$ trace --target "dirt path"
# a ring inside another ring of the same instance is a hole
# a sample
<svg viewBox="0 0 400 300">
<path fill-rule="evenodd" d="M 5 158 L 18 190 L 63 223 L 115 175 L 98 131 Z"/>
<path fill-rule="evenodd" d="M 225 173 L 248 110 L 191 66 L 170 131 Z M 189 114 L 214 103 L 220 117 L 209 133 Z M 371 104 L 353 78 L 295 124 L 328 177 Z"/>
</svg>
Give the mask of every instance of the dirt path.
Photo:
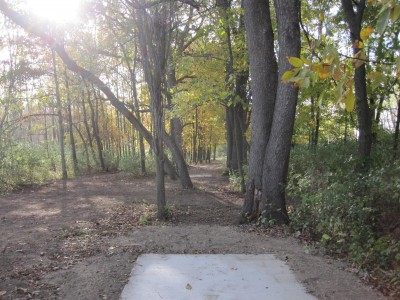
<svg viewBox="0 0 400 300">
<path fill-rule="evenodd" d="M 118 299 L 136 259 L 142 253 L 272 253 L 286 261 L 309 291 L 320 299 L 386 299 L 380 294 L 363 284 L 356 271 L 344 263 L 329 258 L 298 240 L 282 234 L 262 232 L 252 227 L 237 227 L 230 225 L 239 213 L 242 200 L 241 194 L 229 191 L 226 177 L 222 177 L 218 164 L 191 167 L 190 171 L 196 190 L 181 190 L 178 182 L 167 181 L 167 196 L 172 218 L 166 224 L 155 221 L 155 190 L 153 178 L 137 178 L 121 173 L 86 176 L 70 180 L 65 183 L 59 182 L 38 189 L 28 190 L 0 197 L 0 299 Z"/>
</svg>

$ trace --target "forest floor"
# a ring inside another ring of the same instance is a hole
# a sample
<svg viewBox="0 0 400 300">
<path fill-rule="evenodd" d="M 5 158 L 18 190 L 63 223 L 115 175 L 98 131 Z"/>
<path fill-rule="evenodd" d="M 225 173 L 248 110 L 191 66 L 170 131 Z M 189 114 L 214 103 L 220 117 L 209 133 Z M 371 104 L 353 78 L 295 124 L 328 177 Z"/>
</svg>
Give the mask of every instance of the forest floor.
<svg viewBox="0 0 400 300">
<path fill-rule="evenodd" d="M 232 225 L 240 212 L 243 196 L 230 188 L 227 177 L 223 177 L 220 165 L 216 162 L 211 164 L 192 166 L 189 170 L 196 188 L 192 190 L 183 190 L 178 183 L 167 179 L 166 192 L 171 218 L 165 222 L 158 222 L 155 217 L 155 187 L 153 178 L 137 177 L 124 173 L 111 173 L 78 177 L 65 182 L 59 181 L 39 188 L 29 188 L 0 197 L 0 299 L 118 299 L 127 281 L 136 258 L 144 253 L 228 254 L 274 254 L 289 265 L 298 279 L 308 291 L 320 299 L 384 299 L 386 298 L 366 284 L 360 271 L 345 262 L 330 257 L 297 234 L 289 234 L 283 229 L 262 229 L 252 225 L 240 226 Z"/>
</svg>

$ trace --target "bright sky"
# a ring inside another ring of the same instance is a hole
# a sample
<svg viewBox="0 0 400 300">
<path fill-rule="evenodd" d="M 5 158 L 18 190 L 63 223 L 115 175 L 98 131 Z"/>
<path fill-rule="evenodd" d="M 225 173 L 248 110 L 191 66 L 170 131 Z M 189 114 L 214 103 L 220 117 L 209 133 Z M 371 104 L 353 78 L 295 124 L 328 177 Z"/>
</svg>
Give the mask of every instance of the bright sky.
<svg viewBox="0 0 400 300">
<path fill-rule="evenodd" d="M 59 24 L 74 23 L 78 22 L 80 18 L 80 12 L 84 4 L 84 0 L 25 0 L 27 4 L 27 11 L 33 14 L 42 19 Z"/>
</svg>

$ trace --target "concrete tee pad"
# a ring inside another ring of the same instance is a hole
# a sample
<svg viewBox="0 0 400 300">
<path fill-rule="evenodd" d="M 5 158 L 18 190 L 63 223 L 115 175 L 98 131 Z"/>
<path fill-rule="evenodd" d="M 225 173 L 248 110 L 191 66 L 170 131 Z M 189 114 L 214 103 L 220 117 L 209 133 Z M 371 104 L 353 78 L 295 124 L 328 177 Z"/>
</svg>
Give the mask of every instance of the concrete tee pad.
<svg viewBox="0 0 400 300">
<path fill-rule="evenodd" d="M 121 300 L 150 300 L 157 299 L 172 300 L 197 299 L 201 300 L 205 299 L 232 300 L 261 299 L 282 300 L 286 299 L 307 300 L 316 299 L 315 297 L 307 293 L 305 289 L 295 278 L 288 266 L 283 262 L 268 254 L 258 255 L 229 254 L 201 255 L 176 255 L 147 254 L 139 256 L 132 271 L 131 276 L 121 295 Z"/>
</svg>

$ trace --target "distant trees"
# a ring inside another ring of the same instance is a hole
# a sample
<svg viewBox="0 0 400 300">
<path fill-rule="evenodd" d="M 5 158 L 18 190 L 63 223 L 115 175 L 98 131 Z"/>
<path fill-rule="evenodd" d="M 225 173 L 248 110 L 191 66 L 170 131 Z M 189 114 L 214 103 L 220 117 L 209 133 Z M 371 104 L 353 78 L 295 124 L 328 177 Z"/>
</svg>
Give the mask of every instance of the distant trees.
<svg viewBox="0 0 400 300">
<path fill-rule="evenodd" d="M 164 214 L 165 201 L 163 189 L 164 171 L 174 178 L 179 178 L 184 189 L 192 186 L 186 162 L 200 163 L 215 158 L 218 144 L 226 146 L 226 166 L 232 176 L 238 176 L 245 199 L 240 221 L 258 218 L 264 222 L 288 223 L 285 192 L 291 148 L 306 143 L 315 153 L 321 144 L 329 142 L 358 140 L 361 171 L 368 169 L 370 158 L 379 142 L 379 131 L 391 130 L 393 137 L 393 160 L 398 156 L 400 113 L 397 97 L 400 61 L 398 57 L 399 5 L 394 1 L 286 1 L 247 0 L 187 1 L 90 1 L 90 23 L 68 30 L 41 24 L 36 20 L 13 10 L 4 0 L 0 0 L 0 11 L 29 32 L 8 48 L 10 57 L 2 72 L 1 82 L 0 137 L 17 137 L 8 128 L 13 128 L 13 120 L 25 120 L 30 142 L 45 141 L 47 157 L 52 160 L 51 169 L 61 169 L 60 174 L 85 172 L 94 169 L 105 171 L 117 169 L 127 161 L 143 174 L 148 172 L 147 160 L 151 157 L 156 160 L 160 219 Z M 51 52 L 46 49 L 36 56 L 34 47 L 43 49 L 43 42 L 59 55 L 52 65 Z M 65 155 L 53 155 L 52 148 L 56 142 L 59 153 L 65 141 Z M 18 32 L 18 28 L 6 24 L 5 31 Z M 7 38 L 1 46 L 5 50 Z"/>
</svg>

